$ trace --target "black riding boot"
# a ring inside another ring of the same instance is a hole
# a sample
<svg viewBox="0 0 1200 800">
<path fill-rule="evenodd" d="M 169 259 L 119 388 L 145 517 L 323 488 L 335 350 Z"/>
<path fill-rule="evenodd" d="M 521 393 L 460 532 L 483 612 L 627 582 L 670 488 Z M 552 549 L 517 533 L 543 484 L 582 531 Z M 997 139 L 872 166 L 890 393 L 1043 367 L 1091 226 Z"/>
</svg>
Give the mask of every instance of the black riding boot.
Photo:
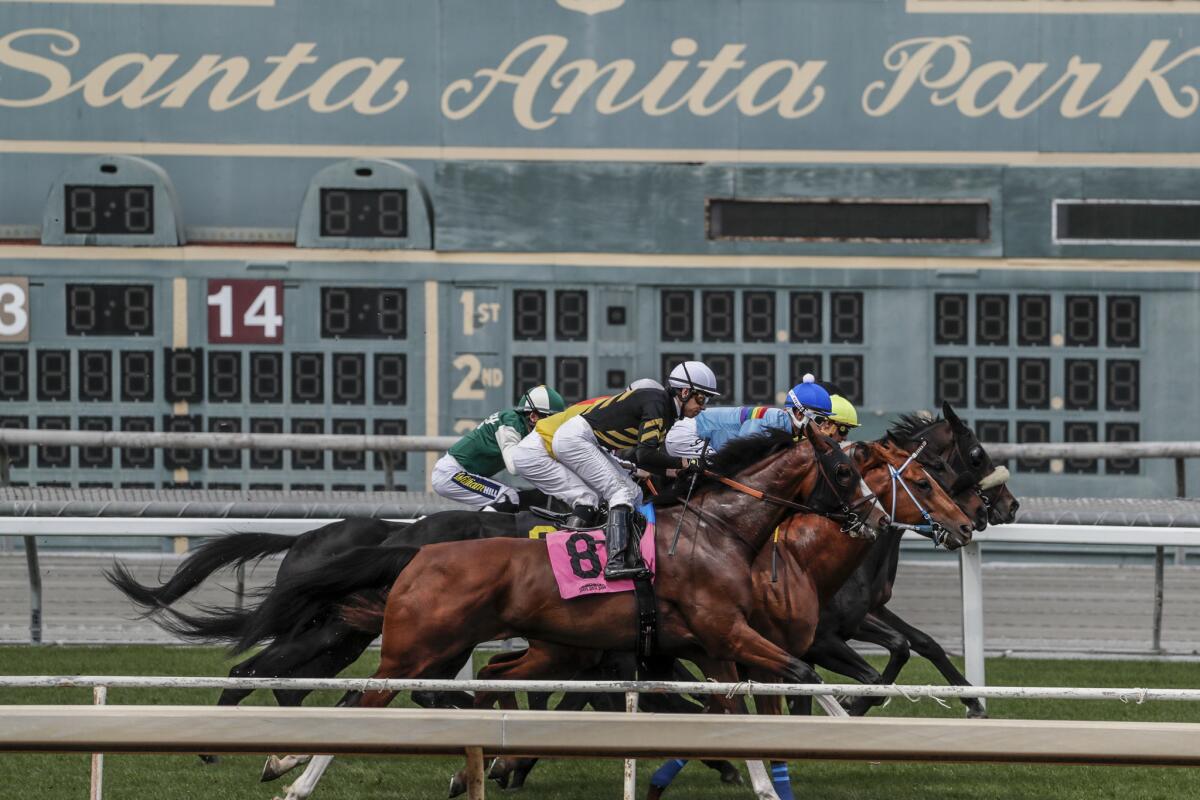
<svg viewBox="0 0 1200 800">
<path fill-rule="evenodd" d="M 582 504 L 576 504 L 573 508 L 570 516 L 566 519 L 565 526 L 569 528 L 586 528 L 598 526 L 599 518 L 599 510 L 593 506 Z"/>
<path fill-rule="evenodd" d="M 619 505 L 610 508 L 608 522 L 605 530 L 607 545 L 608 559 L 604 575 L 608 580 L 634 578 L 646 572 L 636 546 L 633 541 L 632 518 L 633 510 L 629 506 Z"/>
</svg>

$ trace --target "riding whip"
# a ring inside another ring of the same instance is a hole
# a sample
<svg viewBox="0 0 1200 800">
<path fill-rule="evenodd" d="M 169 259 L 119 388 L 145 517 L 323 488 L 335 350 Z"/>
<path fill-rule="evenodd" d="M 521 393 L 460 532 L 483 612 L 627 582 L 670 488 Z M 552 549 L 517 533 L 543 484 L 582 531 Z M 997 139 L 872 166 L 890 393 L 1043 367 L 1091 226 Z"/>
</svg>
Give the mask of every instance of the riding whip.
<svg viewBox="0 0 1200 800">
<path fill-rule="evenodd" d="M 672 557 L 675 553 L 677 542 L 680 535 L 684 515 L 686 512 L 698 478 L 703 469 L 693 473 L 684 503 L 684 508 L 680 513 L 677 524 L 668 553 Z M 706 455 L 709 445 L 708 440 L 705 440 L 700 456 L 700 460 L 702 468 L 706 460 Z"/>
</svg>

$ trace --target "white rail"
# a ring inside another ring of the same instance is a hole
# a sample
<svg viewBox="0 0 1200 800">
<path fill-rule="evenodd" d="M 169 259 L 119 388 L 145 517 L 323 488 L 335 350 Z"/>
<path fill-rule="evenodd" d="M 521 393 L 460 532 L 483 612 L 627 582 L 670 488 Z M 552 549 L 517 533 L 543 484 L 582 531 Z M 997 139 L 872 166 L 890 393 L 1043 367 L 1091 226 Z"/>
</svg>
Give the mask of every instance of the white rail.
<svg viewBox="0 0 1200 800">
<path fill-rule="evenodd" d="M 1126 545 L 1162 547 L 1168 546 L 1200 547 L 1200 528 L 1167 527 L 1130 527 L 1116 526 L 1011 524 L 1000 526 L 991 526 L 984 531 L 975 533 L 972 542 L 960 550 L 960 577 L 962 596 L 963 647 L 966 664 L 965 676 L 973 684 L 982 685 L 986 682 L 984 653 L 985 647 L 982 552 L 984 546 L 991 542 L 1052 543 L 1083 545 Z"/>
<path fill-rule="evenodd" d="M 914 685 L 831 684 L 807 684 L 743 682 L 611 681 L 401 679 L 226 678 L 214 677 L 78 676 L 0 676 L 0 689 L 63 688 L 243 689 L 333 691 L 376 691 L 559 692 L 717 695 L 727 696 L 900 697 L 909 700 L 975 698 L 1000 699 L 1103 700 L 1140 703 L 1151 701 L 1200 701 L 1200 690 L 1117 687 L 1108 688 Z"/>
</svg>

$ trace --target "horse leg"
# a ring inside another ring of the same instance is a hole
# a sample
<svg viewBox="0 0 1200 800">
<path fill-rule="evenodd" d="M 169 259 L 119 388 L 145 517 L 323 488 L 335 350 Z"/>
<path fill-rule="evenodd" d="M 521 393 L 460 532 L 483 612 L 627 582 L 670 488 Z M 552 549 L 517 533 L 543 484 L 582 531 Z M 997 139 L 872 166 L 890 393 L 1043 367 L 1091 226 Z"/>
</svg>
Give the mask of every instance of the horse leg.
<svg viewBox="0 0 1200 800">
<path fill-rule="evenodd" d="M 255 675 L 255 664 L 263 653 L 253 655 L 232 667 L 227 675 L 231 678 L 251 677 Z M 217 706 L 235 706 L 252 693 L 254 689 L 226 689 L 221 692 L 217 702 Z M 198 756 L 202 763 L 209 765 L 219 763 L 219 756 L 208 754 L 199 754 Z"/>
<path fill-rule="evenodd" d="M 574 677 L 584 668 L 599 658 L 599 654 L 567 647 L 539 642 L 526 650 L 517 659 L 503 653 L 501 657 L 493 657 L 480 671 L 479 680 L 513 680 L 535 678 L 548 680 L 558 678 L 568 679 Z M 521 788 L 537 758 L 513 759 L 496 758 L 487 775 L 506 788 Z M 477 692 L 475 699 L 475 708 L 489 708 L 498 703 L 502 708 L 517 709 L 516 695 L 509 692 Z M 451 779 L 449 797 L 453 798 L 466 791 L 466 770 L 459 770 Z M 570 705 L 572 693 L 568 693 L 562 702 Z"/>
<path fill-rule="evenodd" d="M 919 655 L 931 661 L 951 685 L 960 686 L 972 685 L 950 660 L 942 647 L 932 637 L 903 620 L 885 607 L 880 607 L 874 614 L 901 634 L 906 637 L 912 649 Z M 962 702 L 968 709 L 968 718 L 987 718 L 987 713 L 978 698 L 962 698 Z"/>
<path fill-rule="evenodd" d="M 839 636 L 833 633 L 823 634 L 818 629 L 818 635 L 806 654 L 806 658 L 813 663 L 864 684 L 878 684 L 881 676 L 870 664 Z M 811 698 L 802 698 L 798 697 L 788 704 L 793 713 L 811 713 Z M 822 703 L 828 714 L 831 710 L 830 706 Z"/>
<path fill-rule="evenodd" d="M 256 664 L 254 674 L 260 677 L 332 677 L 357 660 L 373 639 L 373 635 L 354 630 L 339 620 L 328 620 L 320 626 L 304 630 L 298 638 L 290 640 L 278 640 L 259 655 L 268 657 Z M 308 763 L 310 755 L 286 755 L 282 758 L 272 755 L 266 760 L 259 780 L 263 782 L 273 781 L 300 765 Z M 299 706 L 310 692 L 302 690 L 276 690 L 275 696 L 280 706 Z M 347 702 L 344 696 L 339 705 Z"/>
<path fill-rule="evenodd" d="M 881 646 L 889 652 L 889 659 L 882 673 L 874 682 L 883 685 L 893 684 L 910 656 L 910 652 L 908 639 L 889 626 L 869 615 L 862 622 L 853 634 L 852 638 Z M 853 716 L 864 716 L 870 708 L 881 705 L 885 702 L 885 698 L 857 697 L 847 704 L 847 711 Z"/>
</svg>

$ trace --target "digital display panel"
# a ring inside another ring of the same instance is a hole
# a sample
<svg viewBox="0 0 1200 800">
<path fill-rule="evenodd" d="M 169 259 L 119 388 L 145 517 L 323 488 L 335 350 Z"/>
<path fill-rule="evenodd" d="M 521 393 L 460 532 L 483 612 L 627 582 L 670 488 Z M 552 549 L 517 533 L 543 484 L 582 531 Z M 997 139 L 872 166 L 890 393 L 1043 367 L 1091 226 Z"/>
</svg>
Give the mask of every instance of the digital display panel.
<svg viewBox="0 0 1200 800">
<path fill-rule="evenodd" d="M 817 343 L 822 341 L 822 297 L 820 292 L 797 291 L 790 293 L 790 341 L 797 343 Z"/>
<path fill-rule="evenodd" d="M 1066 317 L 1065 344 L 1074 347 L 1094 347 L 1099 345 L 1099 330 L 1100 322 L 1098 297 L 1093 295 L 1067 295 L 1064 300 Z"/>
<path fill-rule="evenodd" d="M 516 356 L 513 360 L 513 380 L 516 397 L 521 397 L 527 391 L 536 386 L 546 384 L 546 357 L 534 356 Z"/>
<path fill-rule="evenodd" d="M 1009 299 L 1007 295 L 999 294 L 981 294 L 976 296 L 976 345 L 1007 345 L 1009 341 L 1009 321 L 1008 317 Z"/>
<path fill-rule="evenodd" d="M 934 393 L 934 398 L 937 405 L 947 402 L 956 407 L 962 407 L 968 405 L 968 368 L 967 359 L 963 357 L 936 357 L 934 361 L 935 382 Z"/>
<path fill-rule="evenodd" d="M 153 287 L 149 285 L 95 284 L 73 284 L 66 285 L 66 331 L 68 336 L 144 336 L 154 334 L 154 322 Z"/>
<path fill-rule="evenodd" d="M 587 339 L 588 331 L 588 292 L 583 290 L 556 290 L 554 294 L 555 300 L 555 336 L 558 341 L 583 341 Z"/>
<path fill-rule="evenodd" d="M 113 373 L 112 352 L 107 350 L 83 350 L 77 354 L 79 382 L 79 400 L 85 402 L 110 402 L 112 398 L 112 379 Z"/>
<path fill-rule="evenodd" d="M 830 294 L 831 316 L 831 339 L 832 343 L 858 344 L 863 342 L 864 330 L 863 309 L 864 297 L 862 292 L 834 292 Z"/>
<path fill-rule="evenodd" d="M 660 335 L 662 340 L 667 342 L 686 341 L 693 341 L 695 336 L 694 325 L 694 292 L 690 290 L 662 290 L 660 297 Z"/>
<path fill-rule="evenodd" d="M 37 399 L 42 402 L 51 401 L 66 401 L 71 399 L 71 352 L 67 350 L 55 350 L 37 350 Z"/>
<path fill-rule="evenodd" d="M 1017 305 L 1017 343 L 1021 346 L 1048 346 L 1051 342 L 1051 299 L 1049 295 L 1029 295 L 1023 294 L 1018 296 Z"/>
<path fill-rule="evenodd" d="M 274 352 L 250 352 L 250 398 L 252 403 L 282 403 L 284 398 L 284 381 L 283 354 Z"/>
<path fill-rule="evenodd" d="M 369 287 L 321 287 L 321 337 L 340 339 L 406 339 L 407 299 L 406 289 Z"/>
<path fill-rule="evenodd" d="M 547 333 L 547 320 L 548 314 L 546 292 L 542 290 L 513 290 L 513 337 L 519 341 L 545 341 Z"/>
<path fill-rule="evenodd" d="M 936 294 L 935 299 L 935 343 L 939 345 L 964 345 L 968 343 L 968 297 L 964 294 Z"/>
<path fill-rule="evenodd" d="M 26 350 L 0 349 L 0 401 L 27 401 L 29 394 L 29 354 Z"/>
<path fill-rule="evenodd" d="M 138 350 L 120 350 L 119 355 L 121 374 L 121 385 L 120 398 L 122 402 L 152 402 L 154 398 L 154 351 Z"/>
<path fill-rule="evenodd" d="M 407 191 L 396 189 L 356 189 L 322 188 L 320 192 L 320 235 L 324 237 L 377 238 L 405 238 L 407 234 Z"/>
<path fill-rule="evenodd" d="M 830 379 L 842 395 L 855 406 L 863 406 L 865 395 L 864 361 L 862 356 L 856 355 L 831 355 L 830 360 Z"/>
<path fill-rule="evenodd" d="M 334 353 L 333 358 L 333 376 L 332 387 L 334 404 L 362 405 L 366 401 L 366 355 L 361 353 Z"/>
<path fill-rule="evenodd" d="M 378 405 L 404 405 L 407 401 L 407 363 L 405 353 L 376 353 L 374 357 L 374 402 Z"/>
<path fill-rule="evenodd" d="M 734 291 L 703 291 L 701 295 L 702 340 L 706 342 L 730 342 L 734 341 L 735 330 Z"/>
<path fill-rule="evenodd" d="M 155 450 L 148 448 L 120 448 L 120 463 L 122 469 L 152 469 L 155 465 Z M 155 428 L 155 421 L 153 417 L 147 416 L 121 417 L 120 430 L 128 432 L 153 432 Z"/>
<path fill-rule="evenodd" d="M 151 185 L 65 185 L 64 190 L 64 229 L 67 234 L 136 235 L 154 234 L 154 191 Z"/>
<path fill-rule="evenodd" d="M 742 402 L 748 405 L 764 404 L 774 404 L 777 385 L 774 354 L 748 354 L 743 356 L 742 363 L 743 372 L 742 379 Z"/>
<path fill-rule="evenodd" d="M 210 403 L 240 403 L 242 398 L 242 352 L 233 350 L 213 350 L 208 353 L 208 398 Z"/>
<path fill-rule="evenodd" d="M 555 357 L 555 388 L 568 404 L 585 399 L 588 395 L 588 358 L 580 356 Z"/>
<path fill-rule="evenodd" d="M 775 340 L 775 293 L 771 291 L 746 291 L 742 293 L 743 307 L 743 342 L 771 342 Z"/>
</svg>

